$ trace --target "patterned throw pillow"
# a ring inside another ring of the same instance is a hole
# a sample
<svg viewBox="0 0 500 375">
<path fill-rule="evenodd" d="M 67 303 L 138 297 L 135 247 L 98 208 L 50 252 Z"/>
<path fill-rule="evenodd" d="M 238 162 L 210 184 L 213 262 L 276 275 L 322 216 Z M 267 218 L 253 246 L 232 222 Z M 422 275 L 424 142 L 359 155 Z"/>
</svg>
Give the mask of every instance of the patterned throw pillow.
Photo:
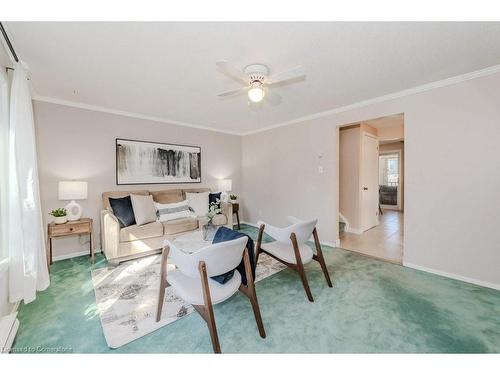
<svg viewBox="0 0 500 375">
<path fill-rule="evenodd" d="M 197 217 L 190 209 L 188 205 L 188 200 L 183 201 L 174 203 L 164 204 L 159 203 L 155 202 L 155 205 L 157 212 L 158 221 L 163 222 L 181 218 L 190 217 Z"/>
<path fill-rule="evenodd" d="M 209 206 L 212 203 L 216 203 L 218 199 L 219 201 L 219 203 L 217 207 L 220 208 L 221 191 L 217 193 L 210 193 L 209 196 Z"/>
</svg>

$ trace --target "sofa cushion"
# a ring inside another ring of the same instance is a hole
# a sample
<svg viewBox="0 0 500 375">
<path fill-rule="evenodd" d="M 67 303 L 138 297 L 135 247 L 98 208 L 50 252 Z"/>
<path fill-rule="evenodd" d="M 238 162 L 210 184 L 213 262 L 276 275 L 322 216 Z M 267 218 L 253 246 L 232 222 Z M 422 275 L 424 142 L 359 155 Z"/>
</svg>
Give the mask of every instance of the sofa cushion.
<svg viewBox="0 0 500 375">
<path fill-rule="evenodd" d="M 186 194 L 189 193 L 198 193 L 209 192 L 210 194 L 210 189 L 208 188 L 204 188 L 198 187 L 200 188 L 190 188 L 182 189 L 183 199 L 186 199 Z"/>
<path fill-rule="evenodd" d="M 124 228 L 136 224 L 135 218 L 130 196 L 128 196 L 121 198 L 109 198 L 110 205 L 113 213 L 118 220 L 121 228 Z"/>
<path fill-rule="evenodd" d="M 151 195 L 141 195 L 131 194 L 130 196 L 134 214 L 135 220 L 137 225 L 142 225 L 156 221 L 157 218 L 155 205 Z"/>
<path fill-rule="evenodd" d="M 225 215 L 221 214 L 217 214 L 212 220 L 212 223 L 215 225 L 223 225 L 227 224 L 227 219 Z"/>
<path fill-rule="evenodd" d="M 133 191 L 119 191 L 103 192 L 102 195 L 102 199 L 103 207 L 104 209 L 112 211 L 109 200 L 109 198 L 121 198 L 131 195 L 129 194 L 144 195 L 149 195 L 149 191 L 145 190 L 135 190 Z"/>
<path fill-rule="evenodd" d="M 186 199 L 188 202 L 190 208 L 194 210 L 194 213 L 198 216 L 204 216 L 207 214 L 209 207 L 209 192 L 193 193 L 188 192 L 186 195 Z"/>
<path fill-rule="evenodd" d="M 193 217 L 188 217 L 184 218 L 181 218 L 168 221 L 162 223 L 164 228 L 164 234 L 174 234 L 194 230 L 198 228 L 198 220 Z"/>
<path fill-rule="evenodd" d="M 156 202 L 164 204 L 171 203 L 176 203 L 184 200 L 182 190 L 180 189 L 169 189 L 171 190 L 151 191 L 151 195 L 153 196 L 153 200 Z"/>
<path fill-rule="evenodd" d="M 189 201 L 185 200 L 177 203 L 173 203 L 165 204 L 155 202 L 155 206 L 157 211 L 159 221 L 164 222 L 180 218 L 191 217 L 196 217 L 193 211 L 189 210 L 188 202 Z"/>
<path fill-rule="evenodd" d="M 120 242 L 127 242 L 144 239 L 158 237 L 163 236 L 164 229 L 161 223 L 157 222 L 153 222 L 140 226 L 136 225 L 132 225 L 127 227 L 120 230 Z"/>
</svg>

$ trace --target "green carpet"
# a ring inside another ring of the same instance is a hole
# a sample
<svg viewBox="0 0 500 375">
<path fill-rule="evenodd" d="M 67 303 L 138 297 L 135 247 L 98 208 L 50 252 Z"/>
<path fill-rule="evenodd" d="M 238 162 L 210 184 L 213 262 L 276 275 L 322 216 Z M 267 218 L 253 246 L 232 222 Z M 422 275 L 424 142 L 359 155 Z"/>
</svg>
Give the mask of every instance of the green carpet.
<svg viewBox="0 0 500 375">
<path fill-rule="evenodd" d="M 256 286 L 267 338 L 260 339 L 249 301 L 239 293 L 214 308 L 222 352 L 261 353 L 379 353 L 383 352 L 428 353 L 434 352 L 457 353 L 500 352 L 500 292 L 486 288 L 379 261 L 347 251 L 324 246 L 324 254 L 335 287 L 328 288 L 317 261 L 305 265 L 315 303 L 308 302 L 299 278 L 292 270 L 285 270 L 260 282 Z M 106 265 L 106 259 L 100 254 L 92 267 L 88 257 L 80 257 L 53 263 L 51 270 L 51 286 L 28 305 L 21 305 L 19 313 L 20 327 L 13 347 L 20 351 L 25 347 L 65 348 L 76 353 L 128 353 L 149 352 L 172 353 L 176 352 L 211 353 L 212 348 L 206 324 L 198 314 L 194 313 L 118 349 L 108 349 L 102 332 L 89 270 Z M 256 228 L 242 224 L 242 231 L 256 238 Z"/>
</svg>

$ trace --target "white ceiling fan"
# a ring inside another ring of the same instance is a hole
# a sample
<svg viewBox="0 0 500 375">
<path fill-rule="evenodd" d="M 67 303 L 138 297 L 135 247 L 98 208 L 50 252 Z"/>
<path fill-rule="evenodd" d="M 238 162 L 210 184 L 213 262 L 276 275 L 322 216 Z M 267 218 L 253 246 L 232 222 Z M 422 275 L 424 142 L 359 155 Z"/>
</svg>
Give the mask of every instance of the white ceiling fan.
<svg viewBox="0 0 500 375">
<path fill-rule="evenodd" d="M 273 87 L 282 86 L 304 80 L 306 76 L 304 68 L 300 66 L 290 70 L 269 76 L 269 71 L 268 67 L 262 64 L 254 64 L 246 66 L 242 71 L 226 61 L 218 61 L 216 64 L 216 69 L 227 76 L 245 85 L 237 89 L 227 91 L 217 94 L 221 98 L 231 97 L 246 93 L 250 101 L 254 103 L 259 103 L 265 98 L 270 103 L 276 105 L 281 102 L 281 97 L 270 89 Z"/>
</svg>

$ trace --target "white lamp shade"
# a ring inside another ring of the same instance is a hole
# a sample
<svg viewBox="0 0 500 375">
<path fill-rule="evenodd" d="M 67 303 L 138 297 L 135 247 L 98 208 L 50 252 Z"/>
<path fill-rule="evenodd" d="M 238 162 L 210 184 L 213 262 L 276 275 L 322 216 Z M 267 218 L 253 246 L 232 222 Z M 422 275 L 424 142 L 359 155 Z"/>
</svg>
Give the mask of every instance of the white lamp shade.
<svg viewBox="0 0 500 375">
<path fill-rule="evenodd" d="M 87 199 L 88 193 L 88 183 L 83 181 L 60 181 L 58 187 L 58 196 L 59 200 L 72 200 Z"/>
<path fill-rule="evenodd" d="M 220 181 L 219 179 L 218 186 L 220 191 L 223 192 L 231 191 L 232 189 L 232 180 L 230 179 L 221 179 Z"/>
</svg>

